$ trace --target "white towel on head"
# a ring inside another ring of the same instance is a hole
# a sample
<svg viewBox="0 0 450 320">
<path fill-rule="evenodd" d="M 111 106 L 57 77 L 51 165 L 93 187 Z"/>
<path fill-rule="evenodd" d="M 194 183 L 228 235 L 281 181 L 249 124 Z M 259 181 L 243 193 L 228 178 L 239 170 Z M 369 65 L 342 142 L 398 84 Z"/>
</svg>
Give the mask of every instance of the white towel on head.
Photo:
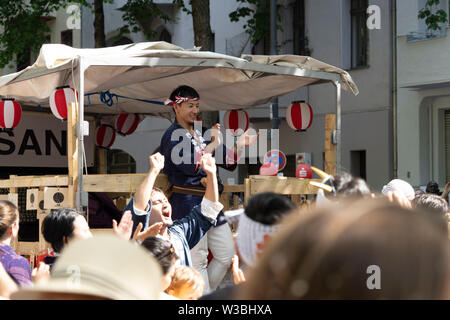
<svg viewBox="0 0 450 320">
<path fill-rule="evenodd" d="M 266 241 L 281 227 L 277 224 L 273 225 L 265 225 L 250 219 L 244 212 L 240 217 L 237 233 L 236 244 L 240 256 L 245 264 L 249 266 L 254 266 L 258 258 L 258 256 L 261 252 L 266 244 Z"/>
<path fill-rule="evenodd" d="M 399 179 L 396 179 L 392 180 L 386 185 L 382 188 L 382 194 L 386 195 L 389 191 L 396 191 L 401 193 L 405 196 L 410 200 L 413 200 L 415 196 L 415 192 L 413 187 L 407 182 L 403 180 Z"/>
</svg>

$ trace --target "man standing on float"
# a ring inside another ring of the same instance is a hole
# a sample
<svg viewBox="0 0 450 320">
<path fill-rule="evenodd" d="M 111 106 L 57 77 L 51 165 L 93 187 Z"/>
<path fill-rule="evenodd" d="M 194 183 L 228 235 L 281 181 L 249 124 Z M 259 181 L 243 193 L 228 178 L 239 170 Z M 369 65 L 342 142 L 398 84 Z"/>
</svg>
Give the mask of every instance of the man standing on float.
<svg viewBox="0 0 450 320">
<path fill-rule="evenodd" d="M 195 125 L 199 114 L 199 103 L 200 97 L 196 90 L 188 86 L 183 85 L 174 90 L 165 104 L 173 108 L 176 118 L 174 122 L 166 131 L 161 140 L 160 150 L 165 158 L 163 173 L 168 175 L 169 182 L 173 185 L 172 192 L 169 200 L 172 206 L 172 219 L 180 219 L 187 215 L 195 205 L 200 204 L 205 191 L 204 180 L 207 174 L 201 169 L 199 160 L 204 153 L 214 154 L 214 150 L 222 143 L 220 139 L 220 125 L 216 124 L 209 133 L 205 134 L 207 128 Z M 232 233 L 221 211 L 216 224 L 191 251 L 193 265 L 204 277 L 206 285 L 205 292 L 215 290 L 222 280 L 230 265 L 235 252 Z M 257 135 L 250 135 L 246 132 L 241 136 L 233 150 L 228 150 L 222 145 L 222 159 L 216 159 L 217 165 L 229 170 L 233 170 L 237 167 L 238 150 L 255 142 Z M 208 247 L 213 257 L 208 266 Z M 223 192 L 223 185 L 219 178 L 219 191 Z M 213 136 L 210 140 L 208 136 Z"/>
</svg>

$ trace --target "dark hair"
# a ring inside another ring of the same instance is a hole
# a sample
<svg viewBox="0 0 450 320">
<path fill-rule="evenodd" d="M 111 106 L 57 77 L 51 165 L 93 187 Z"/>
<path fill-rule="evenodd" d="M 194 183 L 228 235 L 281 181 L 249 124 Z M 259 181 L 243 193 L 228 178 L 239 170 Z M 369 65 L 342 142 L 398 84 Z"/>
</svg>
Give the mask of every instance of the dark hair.
<svg viewBox="0 0 450 320">
<path fill-rule="evenodd" d="M 169 241 L 162 239 L 158 237 L 149 237 L 144 240 L 141 245 L 151 253 L 156 259 L 162 268 L 163 274 L 167 274 L 172 266 L 178 258 L 171 243 Z"/>
<path fill-rule="evenodd" d="M 415 190 L 415 198 L 419 197 L 424 194 L 426 193 L 422 190 L 420 189 L 417 190 Z"/>
<path fill-rule="evenodd" d="M 443 194 L 440 192 L 438 184 L 434 181 L 431 181 L 427 184 L 426 189 L 426 193 L 434 194 L 439 195 Z"/>
<path fill-rule="evenodd" d="M 351 174 L 343 172 L 342 174 L 334 176 L 334 180 L 333 185 L 335 188 L 337 194 L 344 197 L 351 196 L 355 196 L 362 197 L 370 195 L 370 189 L 367 184 L 363 179 L 357 177 L 353 177 Z"/>
<path fill-rule="evenodd" d="M 172 91 L 169 98 L 173 101 L 177 100 L 176 99 L 175 96 L 178 96 L 188 98 L 200 98 L 200 97 L 197 91 L 191 87 L 190 87 L 186 85 L 183 85 L 176 88 L 176 89 Z"/>
<path fill-rule="evenodd" d="M 427 212 L 429 217 L 441 227 L 446 234 L 448 233 L 448 222 L 447 217 L 448 209 L 448 205 L 445 199 L 435 194 L 423 194 L 423 195 L 416 197 L 413 201 L 416 208 L 423 212 Z"/>
<path fill-rule="evenodd" d="M 64 237 L 68 238 L 72 237 L 74 229 L 74 222 L 76 218 L 80 215 L 75 209 L 71 208 L 62 208 L 60 209 L 51 211 L 44 219 L 42 225 L 42 234 L 47 242 L 50 243 L 55 252 L 60 253 L 64 246 Z"/>
<path fill-rule="evenodd" d="M 287 197 L 283 195 L 270 192 L 262 192 L 254 195 L 250 198 L 246 207 L 245 208 L 245 214 L 251 219 L 257 222 L 267 225 L 271 225 L 279 222 L 287 213 L 295 208 L 295 206 Z"/>
</svg>

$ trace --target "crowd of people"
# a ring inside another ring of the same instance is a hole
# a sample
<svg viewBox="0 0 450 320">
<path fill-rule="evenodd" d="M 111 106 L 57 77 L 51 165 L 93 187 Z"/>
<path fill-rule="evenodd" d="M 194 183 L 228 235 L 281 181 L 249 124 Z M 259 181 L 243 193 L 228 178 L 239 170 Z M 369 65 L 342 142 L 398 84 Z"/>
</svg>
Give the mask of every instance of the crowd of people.
<svg viewBox="0 0 450 320">
<path fill-rule="evenodd" d="M 5 299 L 161 299 L 165 300 L 300 299 L 450 299 L 450 258 L 448 198 L 450 191 L 450 182 L 441 193 L 436 182 L 430 182 L 425 190 L 416 190 L 406 181 L 395 179 L 387 183 L 380 192 L 372 191 L 364 180 L 345 173 L 335 176 L 324 174 L 316 197 L 309 207 L 296 207 L 288 196 L 269 192 L 254 194 L 241 210 L 236 230 L 230 227 L 218 198 L 224 187 L 217 175 L 217 162 L 226 169 L 235 169 L 242 148 L 255 142 L 255 138 L 244 133 L 232 151 L 222 147 L 219 135 L 212 134 L 210 140 L 203 139 L 205 129 L 193 127 L 199 111 L 199 95 L 193 88 L 182 86 L 175 90 L 165 104 L 173 108 L 177 119 L 162 138 L 161 151 L 149 156 L 150 169 L 118 220 L 112 220 L 112 233 L 93 236 L 84 214 L 72 208 L 53 210 L 43 219 L 41 234 L 55 252 L 32 270 L 25 258 L 13 251 L 12 244 L 19 232 L 19 211 L 10 201 L 0 201 L 0 298 Z M 189 143 L 191 162 L 177 163 L 173 158 L 174 149 L 183 141 Z M 172 187 L 170 195 L 155 187 L 156 178 L 161 172 L 167 175 Z M 175 130 L 182 130 L 179 141 L 170 138 Z M 213 129 L 221 130 L 217 124 Z"/>
</svg>

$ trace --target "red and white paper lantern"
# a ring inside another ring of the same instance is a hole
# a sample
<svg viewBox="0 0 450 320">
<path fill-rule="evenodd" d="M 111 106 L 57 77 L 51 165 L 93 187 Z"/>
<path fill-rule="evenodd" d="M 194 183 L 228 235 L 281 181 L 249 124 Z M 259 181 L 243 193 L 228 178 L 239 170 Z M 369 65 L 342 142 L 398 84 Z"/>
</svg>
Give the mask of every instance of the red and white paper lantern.
<svg viewBox="0 0 450 320">
<path fill-rule="evenodd" d="M 117 132 L 122 135 L 129 135 L 133 133 L 137 128 L 139 124 L 140 120 L 140 119 L 139 115 L 135 114 L 121 113 L 117 118 L 115 124 Z"/>
<path fill-rule="evenodd" d="M 108 125 L 101 125 L 97 128 L 96 135 L 96 145 L 103 148 L 110 148 L 114 142 L 116 137 L 116 133 L 114 128 L 112 126 Z"/>
<path fill-rule="evenodd" d="M 20 104 L 12 99 L 5 99 L 0 102 L 0 128 L 11 129 L 17 126 L 21 119 L 22 114 L 22 110 Z"/>
<path fill-rule="evenodd" d="M 50 108 L 55 117 L 62 120 L 67 118 L 67 105 L 70 103 L 76 103 L 78 98 L 78 92 L 72 88 L 68 86 L 58 87 L 54 90 L 49 99 Z"/>
<path fill-rule="evenodd" d="M 294 101 L 288 108 L 286 112 L 286 120 L 289 126 L 293 129 L 297 131 L 304 131 L 309 128 L 312 122 L 313 118 L 313 112 L 311 106 L 303 101 Z"/>
<path fill-rule="evenodd" d="M 242 110 L 230 110 L 225 113 L 224 118 L 224 125 L 227 130 L 231 130 L 232 134 L 236 136 L 246 131 L 249 127 L 249 117 L 246 111 Z M 238 130 L 241 129 L 242 131 Z"/>
</svg>

